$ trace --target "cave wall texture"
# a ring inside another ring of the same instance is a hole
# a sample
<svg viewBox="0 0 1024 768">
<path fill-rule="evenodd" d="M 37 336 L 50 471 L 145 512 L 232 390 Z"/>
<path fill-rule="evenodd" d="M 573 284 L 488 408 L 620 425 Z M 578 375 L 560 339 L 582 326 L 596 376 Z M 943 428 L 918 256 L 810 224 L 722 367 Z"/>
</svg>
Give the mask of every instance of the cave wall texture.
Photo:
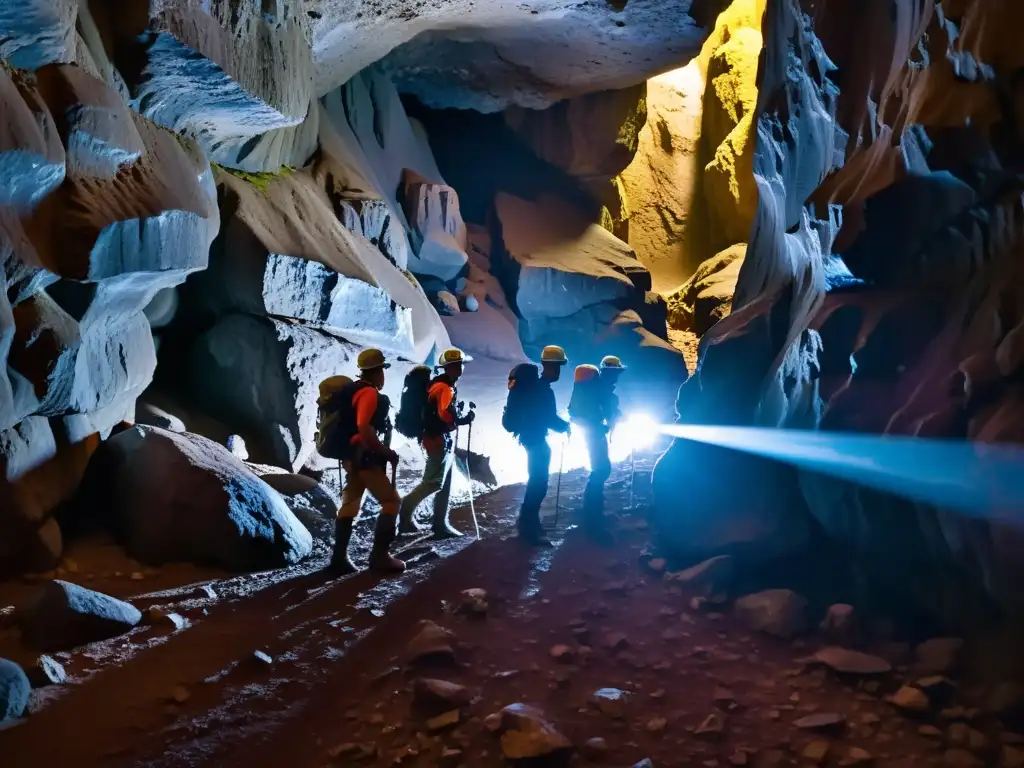
<svg viewBox="0 0 1024 768">
<path fill-rule="evenodd" d="M 1021 439 L 1022 258 L 1024 254 L 1021 163 L 1022 109 L 1020 32 L 1024 29 L 1024 6 L 1014 2 L 844 1 L 769 0 L 764 18 L 753 165 L 758 198 L 750 242 L 740 267 L 730 316 L 710 328 L 701 340 L 699 369 L 679 394 L 682 420 L 1015 442 Z M 1017 528 L 906 502 L 807 473 L 779 472 L 773 490 L 785 502 L 772 505 L 750 494 L 711 506 L 741 529 L 755 517 L 762 535 L 783 550 L 802 546 L 806 532 L 792 529 L 795 517 L 805 515 L 855 563 L 863 578 L 903 603 L 958 629 L 996 614 L 1021 616 L 1022 535 Z M 680 477 L 672 471 L 697 461 L 707 473 L 722 458 L 679 443 L 659 466 L 663 497 Z M 726 548 L 751 543 L 738 535 L 708 545 Z M 666 502 L 661 512 L 693 517 L 697 513 Z"/>
<path fill-rule="evenodd" d="M 73 495 L 95 448 L 123 423 L 154 418 L 156 402 L 204 415 L 188 425 L 217 439 L 244 434 L 252 459 L 295 470 L 314 464 L 315 385 L 326 373 L 351 372 L 357 347 L 372 343 L 403 359 L 392 378 L 454 339 L 474 352 L 513 361 L 558 337 L 578 360 L 600 351 L 621 352 L 671 389 L 688 376 L 681 353 L 667 342 L 669 324 L 702 334 L 699 366 L 678 397 L 683 420 L 1019 442 L 1024 431 L 1021 167 L 1024 95 L 1021 5 L 1009 0 L 634 0 L 623 2 L 408 0 L 25 0 L 0 4 L 0 251 L 6 290 L 0 300 L 0 569 L 52 567 L 62 549 L 58 508 Z M 821 531 L 855 560 L 866 581 L 886 585 L 931 614 L 954 621 L 987 609 L 1020 612 L 1020 534 L 817 478 L 745 461 L 727 470 L 762 478 L 716 497 L 706 486 L 683 505 L 679 484 L 707 481 L 721 456 L 676 444 L 658 467 L 659 511 L 674 521 L 676 537 L 714 551 L 744 541 L 763 553 L 786 553 Z M 721 543 L 692 514 L 697 498 L 720 518 Z"/>
<path fill-rule="evenodd" d="M 506 254 L 510 275 L 526 268 L 535 302 L 565 279 L 575 284 L 587 325 L 577 336 L 582 348 L 601 332 L 667 361 L 665 383 L 686 378 L 681 356 L 665 342 L 664 302 L 649 294 L 650 278 L 629 248 L 599 227 L 589 235 L 598 256 L 556 240 L 514 255 L 482 226 L 467 227 L 458 193 L 441 175 L 423 125 L 408 116 L 398 89 L 447 106 L 457 103 L 500 115 L 508 108 L 546 107 L 568 97 L 627 89 L 604 119 L 615 135 L 592 151 L 608 156 L 597 172 L 605 183 L 630 162 L 645 115 L 636 105 L 648 77 L 688 62 L 698 51 L 723 2 L 634 2 L 625 7 L 546 0 L 529 3 L 277 0 L 28 0 L 0 6 L 0 252 L 6 288 L 0 302 L 0 571 L 52 569 L 62 552 L 62 525 L 91 457 L 103 440 L 136 420 L 177 431 L 185 427 L 220 441 L 242 434 L 250 459 L 295 471 L 321 462 L 314 450 L 316 384 L 328 374 L 352 373 L 358 347 L 373 344 L 402 360 L 392 372 L 393 387 L 407 367 L 432 358 L 449 341 L 448 322 L 460 340 L 498 358 L 521 361 L 527 326 L 514 309 L 521 284 L 492 274 L 491 250 Z M 520 111 L 524 126 L 542 113 Z"/>
</svg>

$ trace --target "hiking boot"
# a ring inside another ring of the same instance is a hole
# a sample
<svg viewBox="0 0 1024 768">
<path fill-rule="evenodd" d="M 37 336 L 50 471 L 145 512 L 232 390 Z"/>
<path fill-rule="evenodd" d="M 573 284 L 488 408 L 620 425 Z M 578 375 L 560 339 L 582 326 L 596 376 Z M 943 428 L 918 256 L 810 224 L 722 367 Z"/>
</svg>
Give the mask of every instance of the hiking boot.
<svg viewBox="0 0 1024 768">
<path fill-rule="evenodd" d="M 552 543 L 547 537 L 542 528 L 520 528 L 518 532 L 518 538 L 525 544 L 532 547 L 544 548 L 553 547 Z"/>
<path fill-rule="evenodd" d="M 346 575 L 355 573 L 358 569 L 349 557 L 349 547 L 355 520 L 351 518 L 336 518 L 334 547 L 328 569 L 333 573 L 339 575 Z"/>
<path fill-rule="evenodd" d="M 374 538 L 369 560 L 369 568 L 376 572 L 397 574 L 405 570 L 405 563 L 390 554 L 389 549 L 396 536 L 396 517 L 392 515 L 379 514 L 376 525 Z"/>
<path fill-rule="evenodd" d="M 520 517 L 517 523 L 518 537 L 521 541 L 529 546 L 538 547 L 549 547 L 553 546 L 551 542 L 547 537 L 538 516 L 527 513 L 525 517 L 521 511 Z"/>
<path fill-rule="evenodd" d="M 439 540 L 458 538 L 463 537 L 464 534 L 452 526 L 446 515 L 445 517 L 439 520 L 435 520 L 432 526 L 432 538 Z"/>
<path fill-rule="evenodd" d="M 611 546 L 614 542 L 614 537 L 606 517 L 602 512 L 595 510 L 588 510 L 584 509 L 582 528 L 585 534 L 596 544 L 600 546 Z"/>
<path fill-rule="evenodd" d="M 399 518 L 398 531 L 398 535 L 410 535 L 422 532 L 423 528 L 416 521 L 413 516 L 413 510 L 407 512 L 403 509 L 400 514 Z"/>
</svg>

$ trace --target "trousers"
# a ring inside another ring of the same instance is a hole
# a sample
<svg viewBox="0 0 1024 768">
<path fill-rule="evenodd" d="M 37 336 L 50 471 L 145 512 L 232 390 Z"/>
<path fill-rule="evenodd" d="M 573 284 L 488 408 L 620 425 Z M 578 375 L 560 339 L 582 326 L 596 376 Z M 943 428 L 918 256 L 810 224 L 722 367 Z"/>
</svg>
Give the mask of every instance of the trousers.
<svg viewBox="0 0 1024 768">
<path fill-rule="evenodd" d="M 346 483 L 343 489 L 341 504 L 337 515 L 341 519 L 356 519 L 360 512 L 365 493 L 368 491 L 382 507 L 382 514 L 394 516 L 398 513 L 401 500 L 387 475 L 385 468 L 375 467 L 359 468 L 352 462 L 347 461 L 342 463 L 346 473 Z"/>
<path fill-rule="evenodd" d="M 544 439 L 524 445 L 528 459 L 528 480 L 519 516 L 519 527 L 540 528 L 540 509 L 548 490 L 551 456 L 551 448 Z"/>
<path fill-rule="evenodd" d="M 402 502 L 402 517 L 412 514 L 423 501 L 432 494 L 436 494 L 433 501 L 434 520 L 445 519 L 449 509 L 454 462 L 454 448 L 451 441 L 445 441 L 444 446 L 434 450 L 426 449 L 427 458 L 423 476 L 419 484 L 409 492 Z"/>
<path fill-rule="evenodd" d="M 603 514 L 604 506 L 604 487 L 611 474 L 611 465 L 609 453 L 608 436 L 604 429 L 594 427 L 587 427 L 584 431 L 590 463 L 590 472 L 583 496 L 583 510 L 585 515 L 598 515 Z"/>
</svg>

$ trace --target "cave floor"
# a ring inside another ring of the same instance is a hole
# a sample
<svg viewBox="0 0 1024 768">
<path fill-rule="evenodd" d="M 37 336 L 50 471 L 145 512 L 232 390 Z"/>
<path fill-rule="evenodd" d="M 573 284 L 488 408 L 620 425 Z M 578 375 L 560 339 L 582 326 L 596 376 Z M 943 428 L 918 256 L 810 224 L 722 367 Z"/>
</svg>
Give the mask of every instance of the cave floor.
<svg viewBox="0 0 1024 768">
<path fill-rule="evenodd" d="M 563 507 L 555 550 L 531 551 L 509 536 L 521 488 L 507 487 L 480 499 L 484 537 L 479 543 L 403 544 L 414 564 L 403 578 L 381 581 L 365 573 L 336 581 L 319 572 L 328 552 L 322 541 L 312 562 L 281 575 L 255 575 L 259 588 L 230 588 L 240 577 L 158 593 L 134 600 L 138 606 L 160 605 L 190 619 L 186 630 L 152 627 L 63 656 L 72 679 L 67 685 L 43 689 L 30 717 L 0 733 L 0 754 L 13 765 L 140 766 L 495 766 L 504 764 L 498 740 L 485 726 L 486 716 L 516 701 L 534 705 L 578 747 L 595 738 L 604 739 L 605 749 L 572 758 L 575 766 L 597 761 L 626 767 L 648 757 L 655 766 L 851 764 L 870 755 L 877 766 L 943 765 L 943 740 L 882 701 L 890 687 L 868 692 L 862 681 L 842 681 L 797 661 L 812 652 L 820 640 L 784 641 L 751 632 L 731 615 L 694 611 L 685 592 L 641 563 L 648 536 L 642 511 L 649 489 L 647 472 L 637 472 L 636 507 L 629 510 L 628 472 L 618 469 L 609 486 L 609 507 L 622 510 L 616 546 L 601 550 L 568 525 Z M 464 684 L 474 694 L 457 727 L 441 727 L 413 704 L 412 686 L 418 676 Z M 427 667 L 409 665 L 406 648 L 423 619 L 436 622 L 455 633 L 455 661 Z M 822 735 L 793 725 L 802 716 L 828 713 L 845 717 L 842 734 Z M 601 712 L 587 701 L 600 688 L 617 688 L 630 694 L 621 712 Z M 466 616 L 452 609 L 470 587 L 486 590 L 488 609 L 484 616 Z M 583 478 L 576 472 L 563 479 L 562 500 L 578 495 Z M 694 733 L 713 713 L 721 731 Z M 464 507 L 454 517 L 460 528 L 472 530 Z"/>
</svg>

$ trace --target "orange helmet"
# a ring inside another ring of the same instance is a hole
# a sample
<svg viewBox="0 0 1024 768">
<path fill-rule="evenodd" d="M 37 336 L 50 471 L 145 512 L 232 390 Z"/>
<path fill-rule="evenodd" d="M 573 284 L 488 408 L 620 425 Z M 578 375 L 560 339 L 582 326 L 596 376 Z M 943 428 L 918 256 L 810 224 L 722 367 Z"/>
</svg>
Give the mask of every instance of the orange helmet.
<svg viewBox="0 0 1024 768">
<path fill-rule="evenodd" d="M 596 366 L 589 364 L 583 364 L 576 367 L 574 373 L 574 382 L 578 383 L 592 380 L 598 377 L 600 372 Z"/>
</svg>

